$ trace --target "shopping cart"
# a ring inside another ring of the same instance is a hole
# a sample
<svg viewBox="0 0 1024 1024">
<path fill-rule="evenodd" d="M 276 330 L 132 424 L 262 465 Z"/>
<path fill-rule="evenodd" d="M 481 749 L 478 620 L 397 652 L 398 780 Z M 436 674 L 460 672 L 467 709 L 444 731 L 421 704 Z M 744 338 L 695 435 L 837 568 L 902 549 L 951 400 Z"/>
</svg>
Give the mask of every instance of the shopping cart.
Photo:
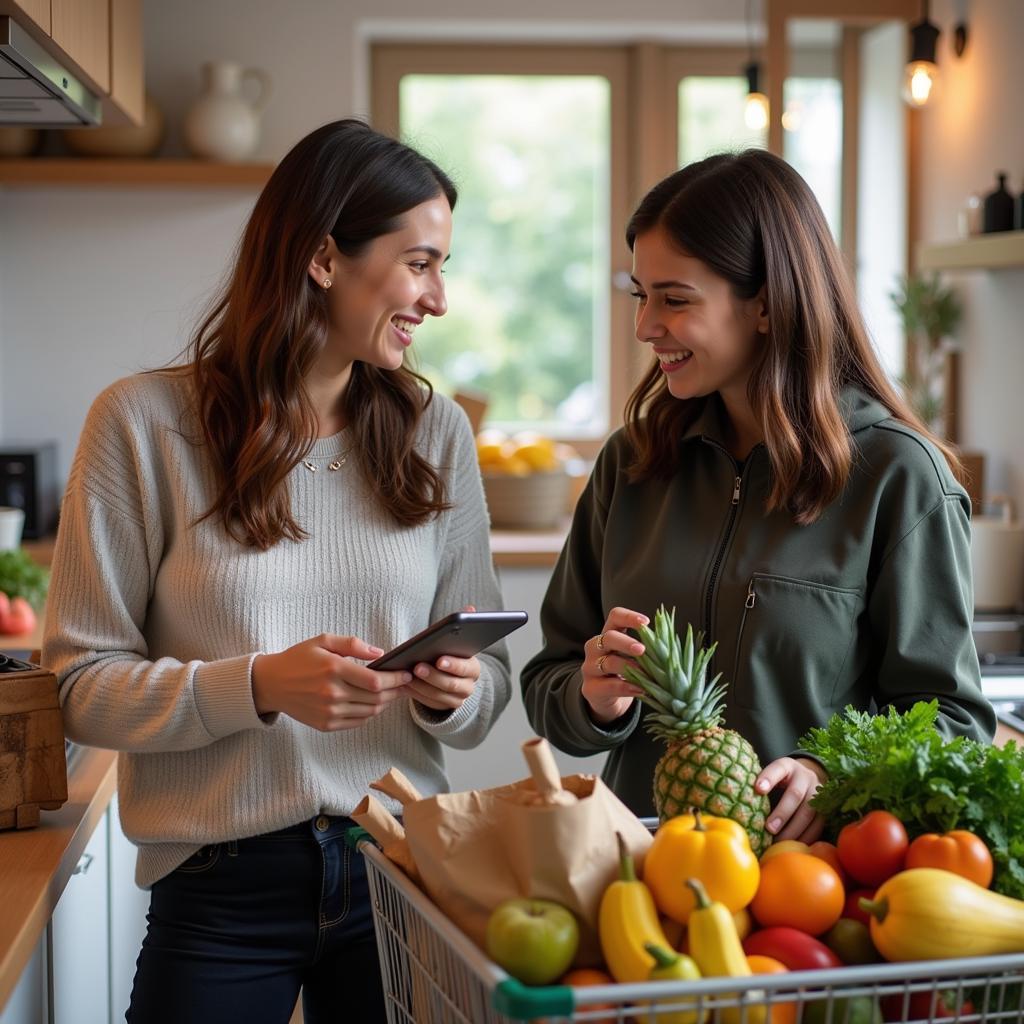
<svg viewBox="0 0 1024 1024">
<path fill-rule="evenodd" d="M 545 1024 L 572 1022 L 676 1022 L 736 1024 L 879 1024 L 878 1007 L 885 999 L 886 1019 L 905 1021 L 943 1020 L 943 1024 L 972 1024 L 979 1021 L 1024 1022 L 1024 955 L 888 964 L 755 976 L 740 993 L 735 978 L 709 978 L 694 982 L 662 982 L 580 987 L 559 986 L 531 987 L 519 983 L 489 959 L 418 888 L 369 841 L 358 842 L 366 862 L 389 1024 L 499 1024 L 543 1018 Z"/>
</svg>

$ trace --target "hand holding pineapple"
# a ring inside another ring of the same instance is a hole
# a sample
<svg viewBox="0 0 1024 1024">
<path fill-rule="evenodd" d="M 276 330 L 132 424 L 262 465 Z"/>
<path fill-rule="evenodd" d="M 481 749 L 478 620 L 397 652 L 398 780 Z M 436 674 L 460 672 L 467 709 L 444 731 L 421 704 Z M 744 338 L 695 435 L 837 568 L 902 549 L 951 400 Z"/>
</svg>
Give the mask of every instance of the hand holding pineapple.
<svg viewBox="0 0 1024 1024">
<path fill-rule="evenodd" d="M 626 666 L 634 663 L 635 658 L 644 654 L 644 645 L 624 631 L 628 629 L 636 630 L 646 626 L 649 621 L 646 615 L 628 609 L 616 607 L 609 613 L 601 633 L 588 640 L 584 646 L 585 658 L 582 667 L 582 694 L 591 709 L 591 715 L 598 724 L 608 724 L 628 711 L 634 699 L 642 696 L 644 691 L 639 687 L 626 681 L 621 674 Z"/>
</svg>

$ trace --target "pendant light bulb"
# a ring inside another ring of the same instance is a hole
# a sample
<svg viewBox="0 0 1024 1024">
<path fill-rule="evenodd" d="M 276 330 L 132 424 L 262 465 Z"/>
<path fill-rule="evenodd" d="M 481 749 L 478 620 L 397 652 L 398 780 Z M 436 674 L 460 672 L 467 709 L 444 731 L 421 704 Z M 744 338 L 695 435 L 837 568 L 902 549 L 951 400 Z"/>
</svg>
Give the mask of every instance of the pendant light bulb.
<svg viewBox="0 0 1024 1024">
<path fill-rule="evenodd" d="M 934 98 L 938 81 L 938 68 L 934 63 L 926 61 L 917 61 L 907 65 L 904 77 L 903 95 L 906 102 L 913 107 L 923 107 Z"/>
<path fill-rule="evenodd" d="M 911 107 L 921 107 L 935 99 L 938 78 L 938 68 L 936 62 L 936 44 L 941 31 L 928 20 L 926 5 L 924 18 L 910 29 L 910 56 L 904 73 L 903 98 Z"/>
<path fill-rule="evenodd" d="M 767 96 L 760 91 L 759 82 L 760 68 L 758 62 L 752 62 L 746 66 L 745 72 L 748 82 L 748 93 L 746 99 L 744 113 L 744 121 L 748 129 L 752 131 L 762 131 L 767 127 L 769 120 L 769 108 Z"/>
</svg>

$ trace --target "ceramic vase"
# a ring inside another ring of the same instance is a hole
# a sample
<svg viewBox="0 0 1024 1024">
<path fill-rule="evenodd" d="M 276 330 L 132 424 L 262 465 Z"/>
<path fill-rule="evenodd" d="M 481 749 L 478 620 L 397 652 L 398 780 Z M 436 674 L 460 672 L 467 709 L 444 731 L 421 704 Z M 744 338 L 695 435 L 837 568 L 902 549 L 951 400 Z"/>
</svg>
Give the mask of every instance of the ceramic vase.
<svg viewBox="0 0 1024 1024">
<path fill-rule="evenodd" d="M 983 229 L 984 233 L 991 233 L 1012 230 L 1014 225 L 1014 204 L 1013 199 L 1006 186 L 1007 176 L 1004 172 L 997 174 L 998 187 L 986 196 L 984 202 Z"/>
<path fill-rule="evenodd" d="M 236 63 L 223 61 L 204 64 L 202 68 L 203 87 L 200 96 L 187 113 L 184 125 L 185 143 L 192 154 L 201 158 L 231 162 L 243 161 L 250 157 L 258 145 L 260 136 L 260 117 L 270 94 L 270 78 L 263 70 L 246 68 Z M 254 81 L 260 90 L 254 99 L 248 99 L 242 90 L 247 81 Z"/>
</svg>

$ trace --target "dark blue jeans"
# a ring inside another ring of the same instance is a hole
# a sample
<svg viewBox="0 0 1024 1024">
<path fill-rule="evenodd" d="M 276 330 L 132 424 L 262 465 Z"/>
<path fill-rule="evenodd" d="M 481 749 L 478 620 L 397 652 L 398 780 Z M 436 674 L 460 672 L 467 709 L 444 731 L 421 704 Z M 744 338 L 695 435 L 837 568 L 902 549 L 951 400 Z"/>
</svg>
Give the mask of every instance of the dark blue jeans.
<svg viewBox="0 0 1024 1024">
<path fill-rule="evenodd" d="M 305 1024 L 384 1023 L 386 1016 L 363 857 L 345 842 L 344 833 L 353 823 L 350 819 L 320 817 L 274 833 L 205 847 L 153 886 L 146 934 L 137 965 L 131 1002 L 126 1018 L 132 1024 L 287 1024 L 301 986 Z"/>
</svg>

